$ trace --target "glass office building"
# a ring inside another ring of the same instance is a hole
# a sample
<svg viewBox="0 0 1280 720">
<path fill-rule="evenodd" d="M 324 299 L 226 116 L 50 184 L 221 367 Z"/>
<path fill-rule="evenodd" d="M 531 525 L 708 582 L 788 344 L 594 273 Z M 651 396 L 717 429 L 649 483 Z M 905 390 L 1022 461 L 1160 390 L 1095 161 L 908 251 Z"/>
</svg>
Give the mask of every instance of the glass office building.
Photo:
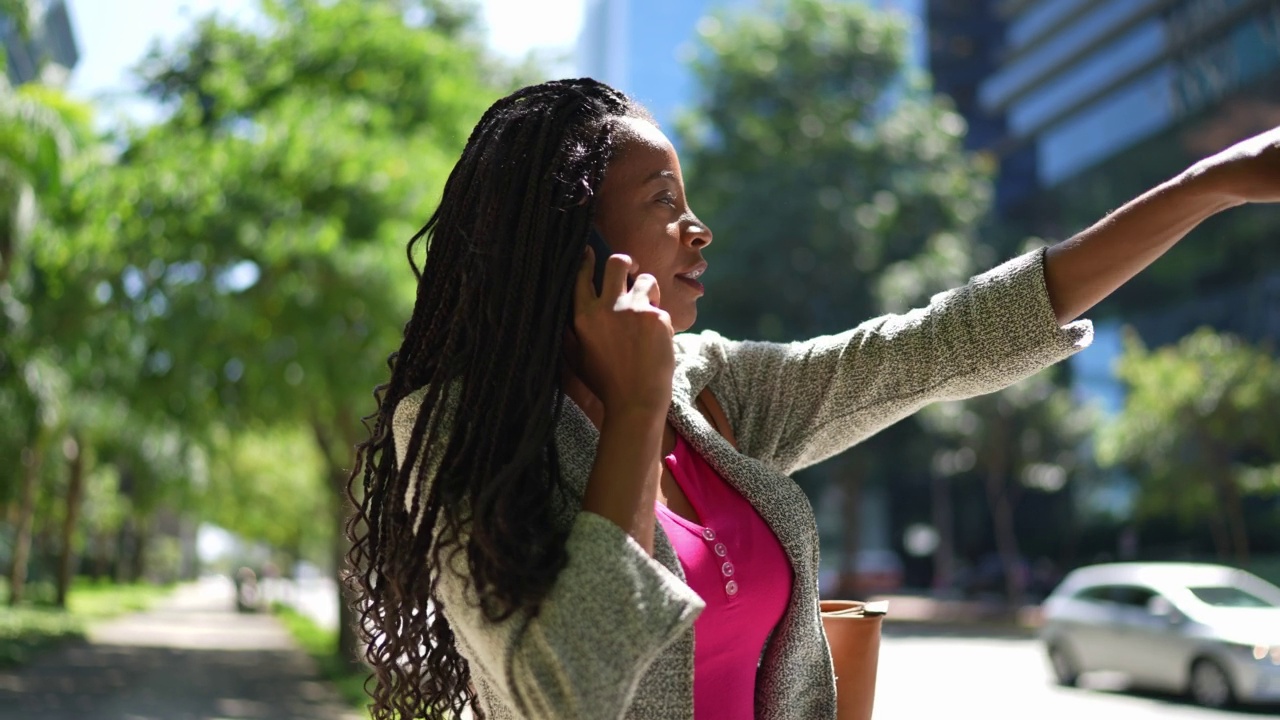
<svg viewBox="0 0 1280 720">
<path fill-rule="evenodd" d="M 0 45 L 6 54 L 6 70 L 10 84 L 17 85 L 41 79 L 56 85 L 64 84 L 70 71 L 80 58 L 65 0 L 34 0 L 31 4 L 31 17 L 28 22 L 26 37 L 22 36 L 14 19 L 0 13 Z M 42 78 L 47 69 L 53 70 Z"/>
<path fill-rule="evenodd" d="M 931 63 L 941 91 L 952 94 L 979 133 L 979 144 L 1000 154 L 1003 169 L 1017 180 L 1002 185 L 1002 207 L 1013 207 L 1040 191 L 1052 188 L 1165 131 L 1186 126 L 1223 106 L 1261 101 L 1273 104 L 1277 95 L 1263 87 L 1280 72 L 1280 1 L 1268 0 L 929 0 Z M 1186 154 L 1194 157 L 1216 149 L 1202 129 L 1198 140 L 1187 140 Z M 953 65 L 969 69 L 968 77 L 954 77 Z M 1212 135 L 1231 136 L 1230 128 L 1218 127 Z M 1255 128 L 1239 125 L 1239 134 Z"/>
</svg>

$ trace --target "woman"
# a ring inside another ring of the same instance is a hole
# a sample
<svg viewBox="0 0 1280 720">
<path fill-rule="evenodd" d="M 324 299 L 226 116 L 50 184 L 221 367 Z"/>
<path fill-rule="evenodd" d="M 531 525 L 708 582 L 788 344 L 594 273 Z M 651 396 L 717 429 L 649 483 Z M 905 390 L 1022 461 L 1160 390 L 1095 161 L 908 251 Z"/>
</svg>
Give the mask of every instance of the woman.
<svg viewBox="0 0 1280 720">
<path fill-rule="evenodd" d="M 379 402 L 371 438 L 359 448 L 360 510 L 352 524 L 354 577 L 376 677 L 374 717 L 423 717 L 470 706 L 490 718 L 832 718 L 835 711 L 834 679 L 817 605 L 818 538 L 811 508 L 787 474 L 839 452 L 930 402 L 992 392 L 1058 361 L 1090 343 L 1091 325 L 1072 321 L 1160 255 L 1204 218 L 1236 204 L 1280 198 L 1280 137 L 1275 130 L 1204 161 L 1064 243 L 1013 259 L 912 313 L 875 319 L 843 334 L 789 345 L 729 341 L 711 332 L 684 334 L 694 323 L 711 231 L 689 209 L 677 154 L 643 109 L 615 90 L 587 79 L 529 86 L 495 103 L 478 123 L 430 221 L 409 245 L 429 239 L 415 307 Z M 588 238 L 593 225 L 614 249 L 597 293 Z M 716 428 L 737 437 L 737 449 Z"/>
</svg>

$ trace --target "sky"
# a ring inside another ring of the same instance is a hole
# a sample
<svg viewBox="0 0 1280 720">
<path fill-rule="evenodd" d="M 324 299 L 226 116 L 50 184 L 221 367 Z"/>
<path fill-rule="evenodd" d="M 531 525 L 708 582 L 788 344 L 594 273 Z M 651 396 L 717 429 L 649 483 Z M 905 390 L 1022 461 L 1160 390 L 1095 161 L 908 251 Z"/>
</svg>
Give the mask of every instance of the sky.
<svg viewBox="0 0 1280 720">
<path fill-rule="evenodd" d="M 247 24 L 255 22 L 255 0 L 67 0 L 81 57 L 72 75 L 68 91 L 77 97 L 98 100 L 132 117 L 150 115 L 144 104 L 129 99 L 132 85 L 128 81 L 128 69 L 142 58 L 155 41 L 170 45 L 191 27 L 193 20 L 217 10 L 219 14 Z M 529 51 L 566 53 L 572 50 L 581 24 L 585 0 L 479 0 L 490 46 L 500 55 L 515 59 L 524 57 Z"/>
</svg>

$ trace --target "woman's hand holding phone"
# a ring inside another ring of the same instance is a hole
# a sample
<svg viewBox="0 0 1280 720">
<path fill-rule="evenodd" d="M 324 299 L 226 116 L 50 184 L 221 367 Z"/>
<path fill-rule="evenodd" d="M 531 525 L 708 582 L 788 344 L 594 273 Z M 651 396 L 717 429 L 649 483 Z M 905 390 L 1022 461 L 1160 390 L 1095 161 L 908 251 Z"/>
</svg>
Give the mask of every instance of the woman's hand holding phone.
<svg viewBox="0 0 1280 720">
<path fill-rule="evenodd" d="M 576 281 L 573 326 L 579 348 L 579 374 L 604 405 L 606 414 L 655 413 L 664 418 L 670 402 L 674 364 L 673 330 L 669 314 L 660 308 L 660 293 L 656 278 L 648 273 L 637 274 L 632 285 L 628 277 L 639 269 L 627 255 L 614 254 L 606 259 L 598 293 L 595 286 L 596 250 L 589 245 Z"/>
<path fill-rule="evenodd" d="M 579 376 L 604 407 L 595 461 L 583 495 L 582 509 L 610 520 L 635 539 L 646 552 L 653 553 L 656 518 L 654 508 L 662 475 L 660 458 L 674 371 L 673 329 L 669 315 L 659 307 L 660 296 L 656 277 L 640 273 L 629 286 L 628 276 L 639 268 L 627 255 L 613 254 L 606 258 L 598 292 L 594 280 L 596 251 L 588 246 L 575 285 L 572 341 L 568 343 Z"/>
</svg>

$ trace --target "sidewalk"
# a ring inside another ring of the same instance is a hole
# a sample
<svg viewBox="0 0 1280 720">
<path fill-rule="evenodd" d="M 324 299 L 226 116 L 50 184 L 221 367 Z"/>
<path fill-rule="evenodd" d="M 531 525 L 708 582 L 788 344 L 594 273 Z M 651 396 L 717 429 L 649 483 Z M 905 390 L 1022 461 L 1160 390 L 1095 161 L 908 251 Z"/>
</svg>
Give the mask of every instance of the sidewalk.
<svg viewBox="0 0 1280 720">
<path fill-rule="evenodd" d="M 871 599 L 889 601 L 889 611 L 884 622 L 883 631 L 886 635 L 920 635 L 961 637 L 1026 638 L 1035 637 L 1042 623 L 1039 606 L 1026 606 L 1015 614 L 1001 603 L 959 600 L 947 600 L 918 595 L 883 595 Z"/>
<path fill-rule="evenodd" d="M 270 615 L 241 615 L 234 611 L 232 586 L 226 581 L 206 580 L 180 588 L 156 610 L 114 620 L 92 629 L 88 643 L 64 648 L 41 657 L 26 667 L 0 673 L 0 720 L 220 720 L 232 718 L 251 720 L 355 720 L 363 716 L 343 706 L 333 690 L 318 677 L 312 660 L 296 647 L 284 628 Z"/>
</svg>

